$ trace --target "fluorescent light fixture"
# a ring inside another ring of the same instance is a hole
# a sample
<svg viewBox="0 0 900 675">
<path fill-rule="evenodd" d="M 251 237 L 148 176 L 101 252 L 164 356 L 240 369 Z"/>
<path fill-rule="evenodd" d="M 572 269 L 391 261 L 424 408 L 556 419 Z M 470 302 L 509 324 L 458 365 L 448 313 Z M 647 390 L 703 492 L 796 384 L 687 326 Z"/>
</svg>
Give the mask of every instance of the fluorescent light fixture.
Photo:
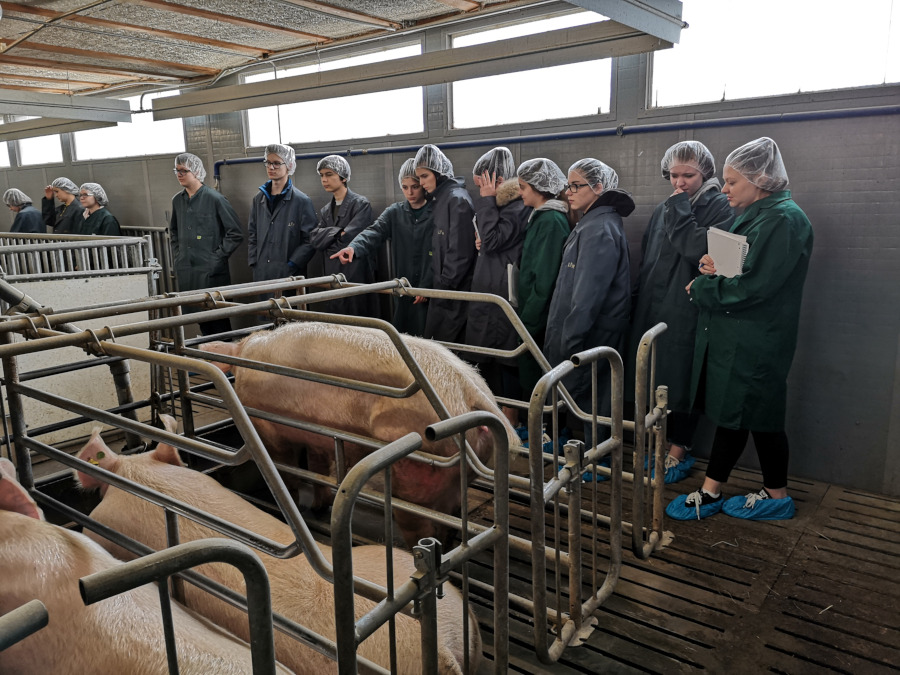
<svg viewBox="0 0 900 675">
<path fill-rule="evenodd" d="M 0 114 L 27 116 L 86 121 L 109 122 L 131 122 L 131 112 L 129 101 L 87 96 L 75 96 L 63 94 L 49 94 L 33 92 L 6 90 L 0 89 Z"/>
<path fill-rule="evenodd" d="M 53 118 L 38 118 L 0 125 L 0 140 L 5 141 L 17 140 L 36 137 L 112 126 L 116 126 L 117 122 L 83 121 Z"/>
<path fill-rule="evenodd" d="M 671 47 L 673 43 L 614 21 L 596 23 L 466 47 L 441 50 L 388 61 L 254 83 L 204 89 L 153 101 L 153 118 L 157 120 L 241 111 L 254 108 L 411 87 L 446 83 L 483 76 L 514 72 L 583 61 L 647 52 Z"/>
</svg>

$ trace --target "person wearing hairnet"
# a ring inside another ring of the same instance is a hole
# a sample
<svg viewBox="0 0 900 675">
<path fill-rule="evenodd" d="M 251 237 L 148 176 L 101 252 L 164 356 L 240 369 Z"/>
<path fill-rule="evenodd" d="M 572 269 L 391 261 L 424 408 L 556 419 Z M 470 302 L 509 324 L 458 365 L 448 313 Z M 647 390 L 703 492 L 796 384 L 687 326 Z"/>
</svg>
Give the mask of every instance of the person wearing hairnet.
<svg viewBox="0 0 900 675">
<path fill-rule="evenodd" d="M 33 206 L 31 198 L 19 189 L 11 188 L 4 193 L 3 200 L 11 211 L 16 214 L 10 232 L 15 233 L 35 233 L 46 234 L 46 228 L 42 220 L 41 213 Z"/>
<path fill-rule="evenodd" d="M 311 235 L 311 242 L 315 248 L 324 252 L 324 275 L 343 274 L 349 283 L 370 283 L 374 281 L 375 256 L 361 257 L 345 264 L 335 258 L 336 254 L 348 245 L 360 233 L 373 222 L 371 206 L 367 198 L 348 189 L 347 183 L 351 175 L 350 165 L 345 158 L 339 155 L 328 155 L 320 160 L 316 166 L 323 187 L 332 197 L 320 210 L 318 223 Z M 370 293 L 334 300 L 328 302 L 328 310 L 335 313 L 358 316 L 378 317 L 377 296 Z"/>
<path fill-rule="evenodd" d="M 743 210 L 729 231 L 746 237 L 749 247 L 742 273 L 731 278 L 716 274 L 716 262 L 707 253 L 700 259 L 700 275 L 685 287 L 692 302 L 700 308 L 693 364 L 691 392 L 695 404 L 717 427 L 703 485 L 699 491 L 677 497 L 665 510 L 670 517 L 683 520 L 699 519 L 721 512 L 740 519 L 775 520 L 792 518 L 796 507 L 787 492 L 789 446 L 785 430 L 787 377 L 796 347 L 802 292 L 813 244 L 813 231 L 807 216 L 791 198 L 787 173 L 778 147 L 771 138 L 762 137 L 737 148 L 725 159 L 723 192 L 733 207 Z M 762 490 L 724 500 L 721 491 L 752 433 L 763 477 Z"/>
<path fill-rule="evenodd" d="M 563 251 L 570 229 L 567 217 L 568 207 L 566 202 L 560 199 L 566 185 L 566 176 L 554 162 L 545 158 L 535 158 L 523 162 L 516 171 L 523 203 L 532 210 L 528 217 L 520 264 L 517 313 L 528 331 L 540 348 L 544 345 L 550 303 L 556 283 Z M 544 372 L 531 354 L 527 353 L 519 356 L 519 380 L 527 399 Z"/>
<path fill-rule="evenodd" d="M 85 235 L 114 236 L 121 236 L 120 226 L 117 220 L 110 211 L 106 208 L 109 202 L 105 191 L 99 183 L 83 183 L 79 189 L 79 198 L 83 211 L 83 221 L 72 234 Z"/>
<path fill-rule="evenodd" d="M 452 163 L 436 146 L 429 144 L 419 149 L 415 158 L 416 173 L 428 199 L 433 202 L 434 231 L 432 243 L 433 285 L 436 290 L 470 291 L 476 253 L 475 243 L 474 207 L 462 177 L 454 177 Z M 467 315 L 467 303 L 455 300 L 433 298 L 429 301 L 425 337 L 447 342 L 462 343 L 465 337 L 465 327 Z"/>
<path fill-rule="evenodd" d="M 474 267 L 471 291 L 493 294 L 510 299 L 508 266 L 513 265 L 517 269 L 520 262 L 526 227 L 531 208 L 525 205 L 521 197 L 512 154 L 506 147 L 496 147 L 484 154 L 473 166 L 473 179 L 480 192 L 475 201 L 476 219 L 476 247 L 478 251 Z M 517 332 L 501 308 L 493 303 L 472 302 L 468 304 L 465 344 L 503 350 L 515 349 L 519 341 Z M 522 399 L 515 359 L 504 360 L 477 354 L 466 354 L 465 359 L 479 364 L 479 370 L 495 395 L 515 399 Z M 518 409 L 502 406 L 502 411 L 514 427 L 518 425 Z"/>
<path fill-rule="evenodd" d="M 430 288 L 432 284 L 432 274 L 431 247 L 434 224 L 431 203 L 425 199 L 425 193 L 416 176 L 414 158 L 409 158 L 401 166 L 398 177 L 399 184 L 405 199 L 388 206 L 372 224 L 352 240 L 348 246 L 330 257 L 340 259 L 342 264 L 350 263 L 357 257 L 375 256 L 385 240 L 391 240 L 391 262 L 395 278 L 405 278 L 413 288 Z M 394 295 L 392 323 L 400 332 L 423 337 L 427 312 L 427 298 L 420 296 Z"/>
<path fill-rule="evenodd" d="M 42 215 L 45 225 L 52 228 L 54 234 L 70 234 L 81 225 L 83 208 L 78 200 L 79 186 L 69 179 L 64 177 L 58 177 L 44 189 L 44 196 L 42 200 Z M 59 207 L 55 206 L 54 197 L 60 202 Z"/>
<path fill-rule="evenodd" d="M 317 222 L 316 213 L 311 199 L 294 185 L 291 178 L 297 168 L 294 148 L 279 144 L 270 144 L 265 149 L 263 160 L 268 180 L 260 186 L 252 201 L 248 221 L 248 261 L 252 271 L 254 281 L 262 281 L 298 275 L 306 276 L 308 263 L 315 254 L 315 250 L 310 241 L 310 235 Z"/>
<path fill-rule="evenodd" d="M 599 346 L 609 346 L 622 353 L 630 315 L 631 286 L 628 245 L 622 219 L 634 210 L 634 201 L 628 193 L 618 188 L 618 176 L 610 166 L 595 158 L 585 158 L 574 163 L 569 169 L 566 190 L 569 207 L 581 216 L 565 244 L 557 281 L 550 305 L 544 351 L 551 366 L 556 366 L 578 352 Z M 578 368 L 562 381 L 582 411 L 591 414 L 591 368 Z M 611 408 L 610 372 L 608 363 L 602 358 L 597 364 L 597 415 L 609 416 Z M 597 431 L 597 443 L 609 437 L 609 428 L 601 425 Z M 592 445 L 592 423 L 584 423 L 586 444 Z"/>
<path fill-rule="evenodd" d="M 700 415 L 691 411 L 690 378 L 698 313 L 697 308 L 683 292 L 685 285 L 698 275 L 699 260 L 707 249 L 707 232 L 710 227 L 728 230 L 734 221 L 734 214 L 717 178 L 714 158 L 706 146 L 697 140 L 678 142 L 667 150 L 661 162 L 661 174 L 675 188 L 671 195 L 654 210 L 642 240 L 642 260 L 636 286 L 633 292 L 634 309 L 626 372 L 632 372 L 642 335 L 658 323 L 666 322 L 668 329 L 657 341 L 655 383 L 667 386 L 669 414 L 667 424 L 669 450 L 664 462 L 665 483 L 676 483 L 688 476 L 695 459 L 689 452 Z M 625 382 L 632 387 L 634 379 L 631 375 Z"/>
<path fill-rule="evenodd" d="M 179 291 L 187 291 L 222 287 L 230 284 L 229 258 L 243 241 L 244 237 L 237 215 L 225 196 L 203 184 L 206 174 L 202 160 L 192 153 L 181 153 L 175 159 L 173 172 L 183 189 L 173 196 L 170 223 L 170 233 Z M 231 325 L 229 319 L 218 319 L 199 323 L 202 335 L 211 335 L 230 331 Z M 198 307 L 188 307 L 185 311 L 194 312 L 202 310 Z"/>
</svg>

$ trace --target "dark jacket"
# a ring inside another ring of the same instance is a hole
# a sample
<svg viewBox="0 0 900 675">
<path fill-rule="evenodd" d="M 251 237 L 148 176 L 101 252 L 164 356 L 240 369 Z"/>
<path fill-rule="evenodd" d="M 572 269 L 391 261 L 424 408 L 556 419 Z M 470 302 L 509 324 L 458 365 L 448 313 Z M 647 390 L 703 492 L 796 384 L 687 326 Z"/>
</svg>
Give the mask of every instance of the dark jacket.
<svg viewBox="0 0 900 675">
<path fill-rule="evenodd" d="M 363 258 L 344 265 L 337 259 L 329 257 L 344 248 L 361 232 L 372 223 L 373 218 L 370 204 L 367 198 L 349 190 L 333 216 L 334 197 L 320 209 L 318 223 L 311 233 L 311 243 L 316 249 L 324 252 L 323 270 L 325 275 L 343 274 L 349 283 L 371 283 L 374 279 L 374 258 Z M 332 312 L 356 316 L 377 316 L 377 297 L 371 294 L 329 301 L 328 310 Z"/>
<path fill-rule="evenodd" d="M 248 262 L 253 271 L 253 281 L 263 281 L 307 274 L 307 264 L 314 255 L 315 250 L 310 241 L 310 235 L 317 223 L 316 213 L 312 202 L 307 195 L 298 189 L 288 180 L 284 190 L 278 195 L 270 195 L 271 180 L 262 186 L 252 200 L 248 222 Z"/>
<path fill-rule="evenodd" d="M 117 220 L 106 207 L 101 207 L 83 219 L 78 229 L 72 232 L 72 234 L 85 235 L 112 236 L 121 236 L 121 232 L 119 224 Z"/>
<path fill-rule="evenodd" d="M 609 346 L 622 351 L 630 313 L 631 286 L 628 245 L 621 218 L 633 212 L 634 203 L 630 195 L 622 190 L 607 190 L 601 194 L 582 217 L 566 241 L 558 276 L 550 307 L 544 349 L 545 354 L 552 367 L 568 359 L 574 354 L 596 346 Z M 578 368 L 563 381 L 583 410 L 590 402 L 591 368 Z M 599 361 L 598 384 L 600 388 L 600 412 L 608 414 L 610 391 L 608 369 L 604 361 Z"/>
<path fill-rule="evenodd" d="M 692 372 L 692 397 L 696 396 L 704 361 L 706 365 L 705 413 L 715 424 L 726 428 L 770 432 L 783 431 L 785 422 L 787 377 L 796 345 L 802 292 L 813 244 L 813 232 L 807 216 L 791 199 L 791 191 L 779 191 L 750 205 L 735 222 L 730 231 L 747 237 L 749 250 L 741 275 L 731 278 L 716 275 L 698 277 L 691 286 L 690 299 L 700 310 Z"/>
<path fill-rule="evenodd" d="M 228 258 L 238 248 L 244 237 L 236 213 L 224 195 L 202 184 L 192 198 L 185 189 L 173 196 L 170 232 L 178 283 L 180 291 L 219 287 L 230 284 Z"/>
<path fill-rule="evenodd" d="M 28 204 L 20 209 L 16 215 L 10 231 L 13 233 L 25 233 L 46 234 L 46 227 L 43 222 L 41 213 L 32 204 Z"/>
<path fill-rule="evenodd" d="M 566 205 L 558 200 L 551 200 L 533 212 L 527 225 L 520 266 L 517 311 L 524 325 L 539 347 L 543 347 L 550 304 L 559 271 L 563 250 L 571 230 L 565 213 Z M 533 389 L 543 372 L 531 354 L 523 354 L 519 360 L 519 376 L 523 391 L 527 396 Z"/>
<path fill-rule="evenodd" d="M 54 234 L 72 234 L 76 228 L 81 223 L 83 209 L 77 197 L 67 206 L 63 204 L 56 206 L 54 198 L 48 199 L 42 196 L 42 215 L 45 225 L 52 228 Z"/>
<path fill-rule="evenodd" d="M 433 276 L 431 249 L 434 224 L 432 212 L 432 202 L 427 202 L 415 215 L 408 201 L 404 200 L 388 206 L 375 222 L 354 238 L 350 245 L 354 250 L 354 256 L 374 258 L 385 239 L 391 242 L 391 263 L 395 278 L 406 278 L 412 287 L 431 288 Z M 393 296 L 394 311 L 392 322 L 398 331 L 418 336 L 424 335 L 428 303 L 413 304 L 415 298 L 407 296 Z"/>
<path fill-rule="evenodd" d="M 433 284 L 435 289 L 461 291 L 470 291 L 476 254 L 475 243 L 475 231 L 472 219 L 475 213 L 472 200 L 465 188 L 465 180 L 461 177 L 450 178 L 438 177 L 439 183 L 429 198 L 433 200 L 434 231 L 432 244 Z M 425 336 L 441 341 L 461 343 L 465 336 L 466 302 L 433 298 L 429 300 Z"/>
<path fill-rule="evenodd" d="M 654 210 L 642 241 L 642 260 L 638 280 L 632 297 L 634 309 L 626 367 L 626 388 L 633 393 L 635 360 L 642 335 L 659 322 L 667 323 L 667 330 L 657 341 L 656 384 L 668 386 L 668 406 L 673 411 L 687 413 L 691 409 L 690 378 L 698 313 L 696 305 L 691 302 L 684 289 L 690 281 L 699 275 L 699 260 L 707 251 L 707 232 L 710 227 L 728 230 L 734 221 L 734 214 L 724 194 L 716 187 L 702 193 L 692 205 L 686 193 L 671 196 Z"/>
<path fill-rule="evenodd" d="M 473 275 L 471 290 L 475 292 L 495 294 L 509 301 L 509 284 L 508 265 L 520 263 L 528 218 L 532 209 L 522 202 L 517 180 L 512 178 L 499 186 L 496 197 L 480 197 L 475 200 L 477 229 L 481 239 L 481 247 L 477 254 Z M 506 350 L 514 349 L 519 342 L 518 336 L 510 321 L 499 306 L 487 303 L 474 302 L 468 304 L 468 314 L 466 328 L 466 344 Z M 467 359 L 481 360 L 485 357 L 467 353 Z"/>
</svg>

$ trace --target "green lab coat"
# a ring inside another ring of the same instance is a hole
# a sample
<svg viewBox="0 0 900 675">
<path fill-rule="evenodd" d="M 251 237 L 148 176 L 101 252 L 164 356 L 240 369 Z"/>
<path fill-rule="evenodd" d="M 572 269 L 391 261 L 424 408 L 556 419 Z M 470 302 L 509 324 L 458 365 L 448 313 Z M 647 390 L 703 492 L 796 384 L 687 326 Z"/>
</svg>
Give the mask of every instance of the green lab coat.
<svg viewBox="0 0 900 675">
<path fill-rule="evenodd" d="M 705 414 L 716 424 L 725 428 L 772 432 L 784 430 L 786 403 L 786 382 L 796 345 L 802 292 L 813 244 L 813 232 L 808 218 L 790 198 L 790 191 L 779 191 L 752 204 L 737 218 L 731 232 L 746 236 L 750 247 L 741 275 L 731 278 L 716 275 L 699 277 L 692 283 L 690 298 L 700 309 L 692 373 L 692 398 L 695 402 L 704 362 L 706 366 Z"/>
</svg>

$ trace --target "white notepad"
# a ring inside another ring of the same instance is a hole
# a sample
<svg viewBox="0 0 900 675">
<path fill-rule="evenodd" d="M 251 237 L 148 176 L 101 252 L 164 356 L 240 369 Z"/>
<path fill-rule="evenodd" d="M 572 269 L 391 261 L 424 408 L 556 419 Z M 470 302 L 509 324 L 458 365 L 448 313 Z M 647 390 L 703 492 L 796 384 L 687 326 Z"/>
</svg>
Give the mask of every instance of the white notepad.
<svg viewBox="0 0 900 675">
<path fill-rule="evenodd" d="M 518 296 L 519 274 L 519 268 L 517 264 L 513 263 L 507 264 L 508 296 L 510 305 L 514 308 L 518 308 Z"/>
<path fill-rule="evenodd" d="M 749 245 L 744 236 L 711 227 L 707 232 L 708 254 L 715 262 L 716 274 L 730 278 L 734 277 L 742 273 L 745 260 L 749 250 Z"/>
</svg>

